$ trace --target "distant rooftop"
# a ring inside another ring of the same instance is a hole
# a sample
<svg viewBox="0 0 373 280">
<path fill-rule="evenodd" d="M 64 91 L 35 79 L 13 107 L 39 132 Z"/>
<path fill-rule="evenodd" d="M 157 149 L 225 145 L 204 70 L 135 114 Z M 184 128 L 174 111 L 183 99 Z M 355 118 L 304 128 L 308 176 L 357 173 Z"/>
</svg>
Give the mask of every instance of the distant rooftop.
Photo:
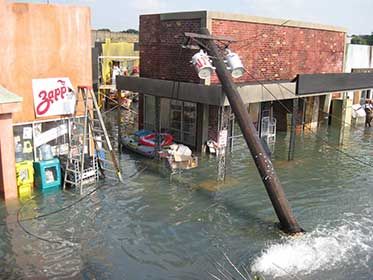
<svg viewBox="0 0 373 280">
<path fill-rule="evenodd" d="M 1 86 L 0 87 L 0 104 L 13 103 L 17 102 L 21 102 L 23 99 L 23 98 L 11 92 L 5 88 Z"/>
<path fill-rule="evenodd" d="M 246 15 L 244 14 L 238 14 L 221 12 L 207 11 L 193 11 L 189 12 L 162 13 L 161 14 L 161 20 L 171 20 L 194 19 L 202 19 L 202 24 L 208 28 L 211 27 L 211 20 L 215 19 L 246 22 L 257 23 L 295 27 L 323 30 L 339 32 L 348 32 L 346 28 L 329 25 L 326 25 L 318 23 L 312 23 L 294 20 L 288 19 L 280 19 Z"/>
</svg>

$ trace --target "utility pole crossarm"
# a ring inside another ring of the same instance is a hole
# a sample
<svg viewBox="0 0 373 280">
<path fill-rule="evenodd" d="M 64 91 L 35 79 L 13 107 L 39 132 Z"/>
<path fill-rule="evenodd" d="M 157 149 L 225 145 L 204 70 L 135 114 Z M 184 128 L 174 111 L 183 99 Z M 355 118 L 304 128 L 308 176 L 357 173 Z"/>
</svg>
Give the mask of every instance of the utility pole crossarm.
<svg viewBox="0 0 373 280">
<path fill-rule="evenodd" d="M 202 34 L 187 32 L 184 33 L 185 37 L 187 37 L 197 39 L 213 40 L 224 41 L 232 42 L 236 42 L 238 40 L 233 39 L 232 37 L 224 36 L 214 36 Z"/>
</svg>

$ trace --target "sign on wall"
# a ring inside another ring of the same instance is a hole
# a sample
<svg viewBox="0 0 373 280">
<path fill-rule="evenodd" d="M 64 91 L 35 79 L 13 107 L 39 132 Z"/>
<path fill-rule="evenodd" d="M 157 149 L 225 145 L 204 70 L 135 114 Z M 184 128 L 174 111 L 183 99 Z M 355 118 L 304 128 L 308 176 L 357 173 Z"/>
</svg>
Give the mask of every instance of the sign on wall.
<svg viewBox="0 0 373 280">
<path fill-rule="evenodd" d="M 61 115 L 73 114 L 75 110 L 76 97 L 71 83 L 69 78 L 50 78 L 46 79 L 33 79 L 32 84 L 34 101 L 34 105 L 35 113 L 36 117 L 41 117 Z"/>
<path fill-rule="evenodd" d="M 228 133 L 227 129 L 224 129 L 220 131 L 218 137 L 218 147 L 223 148 L 227 146 Z"/>
</svg>

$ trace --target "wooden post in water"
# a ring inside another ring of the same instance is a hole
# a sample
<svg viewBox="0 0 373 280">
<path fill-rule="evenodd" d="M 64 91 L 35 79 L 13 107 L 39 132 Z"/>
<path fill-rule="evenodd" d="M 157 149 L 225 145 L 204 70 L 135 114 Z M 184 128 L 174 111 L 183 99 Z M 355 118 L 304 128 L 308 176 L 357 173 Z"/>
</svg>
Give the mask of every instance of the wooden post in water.
<svg viewBox="0 0 373 280">
<path fill-rule="evenodd" d="M 216 71 L 218 77 L 222 85 L 223 90 L 227 97 L 250 151 L 261 177 L 279 220 L 283 231 L 290 234 L 298 233 L 303 231 L 293 214 L 281 184 L 270 159 L 267 155 L 260 141 L 255 128 L 241 97 L 233 80 L 230 73 L 227 69 L 223 57 L 213 39 L 206 40 L 207 50 L 212 58 Z M 202 32 L 206 37 L 211 36 L 207 28 L 203 28 Z"/>
</svg>

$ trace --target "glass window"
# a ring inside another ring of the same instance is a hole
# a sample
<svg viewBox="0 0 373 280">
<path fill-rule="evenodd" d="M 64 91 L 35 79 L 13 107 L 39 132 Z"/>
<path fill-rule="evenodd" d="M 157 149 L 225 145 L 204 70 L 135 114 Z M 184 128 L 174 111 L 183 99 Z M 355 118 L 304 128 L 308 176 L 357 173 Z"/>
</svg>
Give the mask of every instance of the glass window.
<svg viewBox="0 0 373 280">
<path fill-rule="evenodd" d="M 148 95 L 144 95 L 144 128 L 146 129 L 155 130 L 156 111 L 155 104 L 155 97 L 153 96 Z"/>
</svg>

